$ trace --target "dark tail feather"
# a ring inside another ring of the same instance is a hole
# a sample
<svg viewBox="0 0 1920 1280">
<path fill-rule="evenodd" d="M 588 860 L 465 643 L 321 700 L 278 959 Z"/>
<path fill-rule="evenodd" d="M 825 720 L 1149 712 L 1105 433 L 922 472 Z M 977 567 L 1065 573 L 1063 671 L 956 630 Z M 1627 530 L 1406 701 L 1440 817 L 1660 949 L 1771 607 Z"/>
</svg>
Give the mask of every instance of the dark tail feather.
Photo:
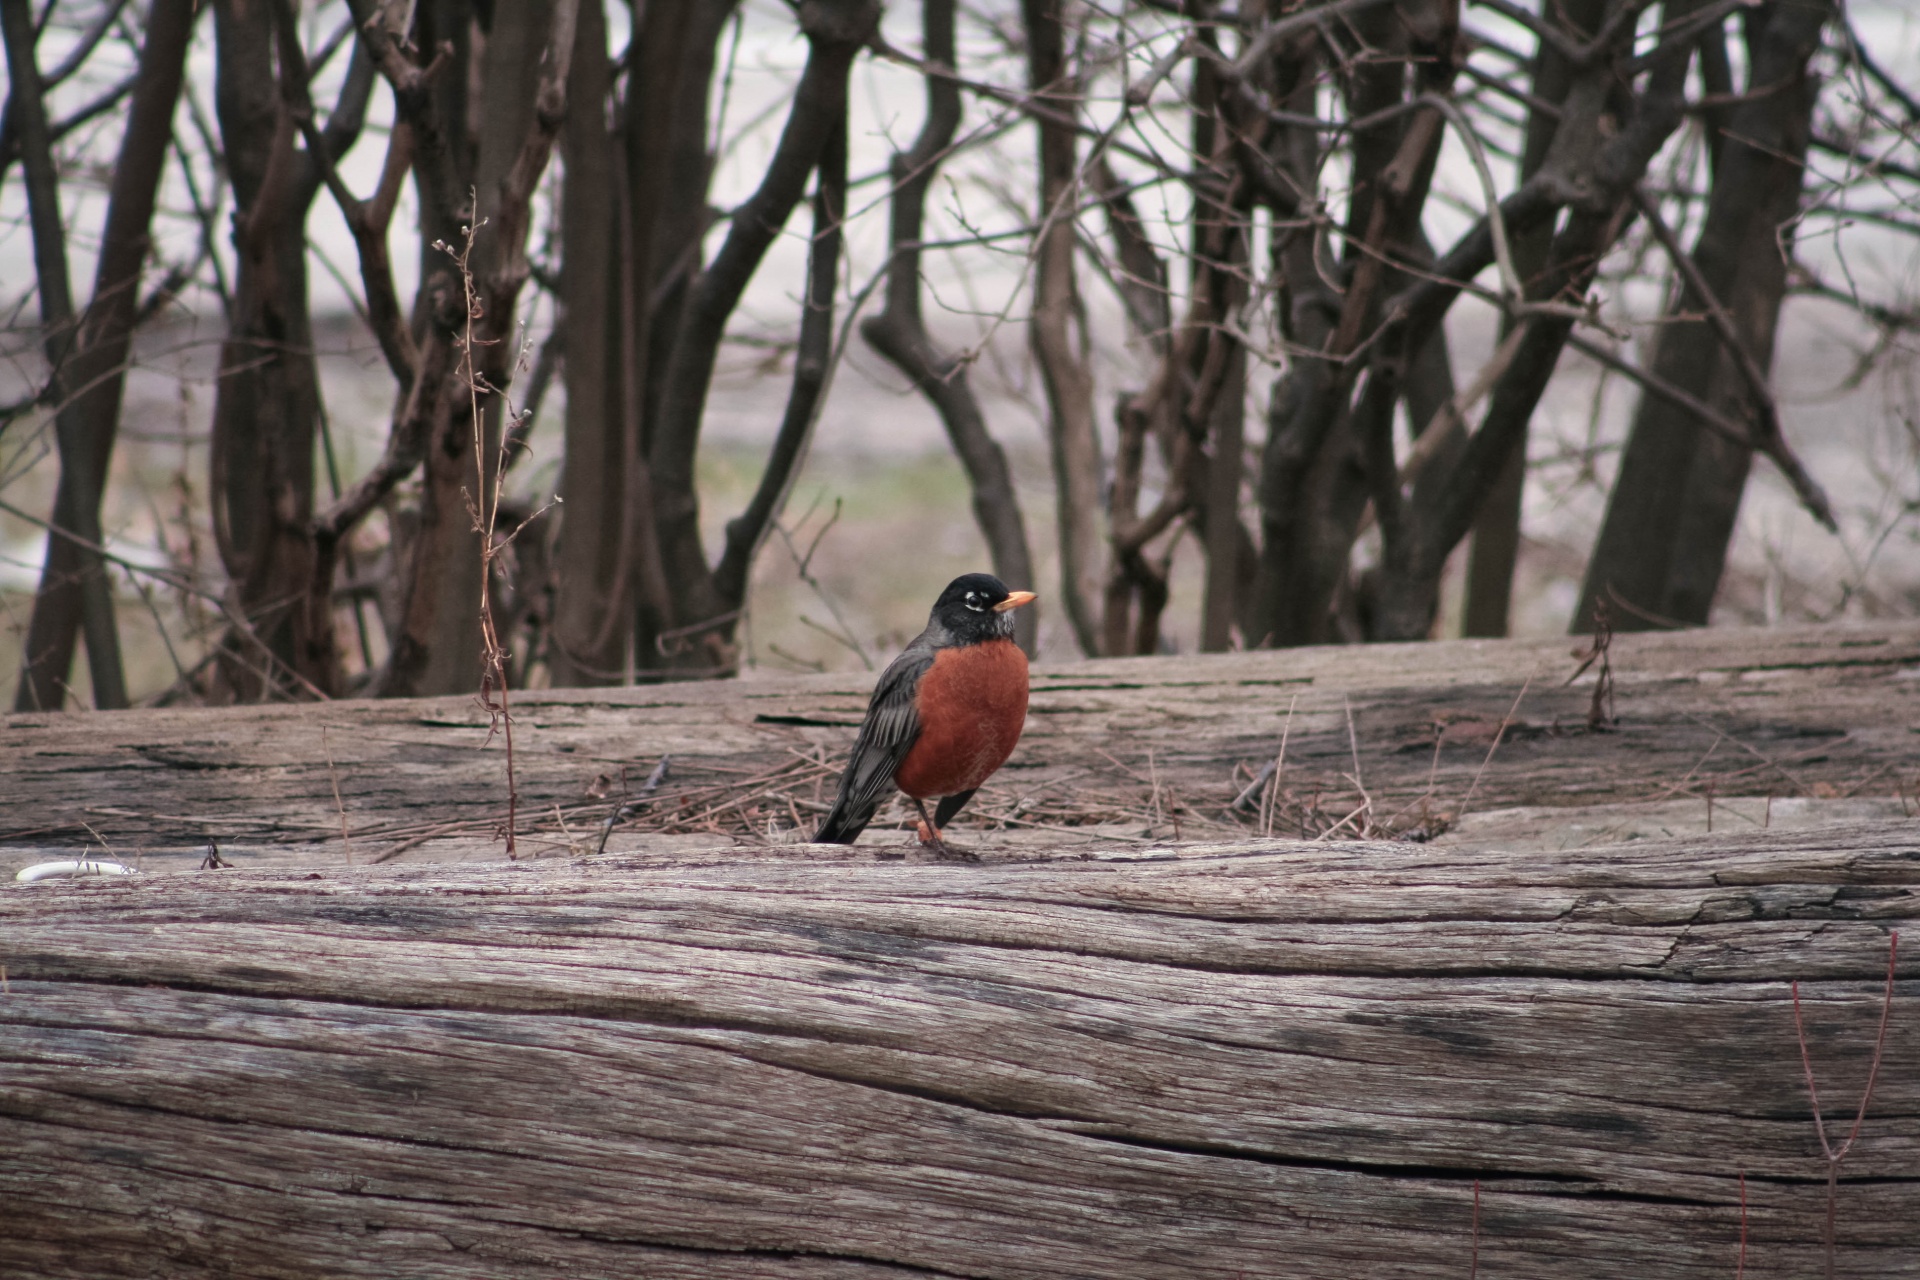
<svg viewBox="0 0 1920 1280">
<path fill-rule="evenodd" d="M 814 843 L 852 844 L 870 822 L 877 806 L 867 806 L 864 812 L 856 812 L 847 805 L 845 797 L 841 797 L 826 817 L 812 839 Z"/>
</svg>

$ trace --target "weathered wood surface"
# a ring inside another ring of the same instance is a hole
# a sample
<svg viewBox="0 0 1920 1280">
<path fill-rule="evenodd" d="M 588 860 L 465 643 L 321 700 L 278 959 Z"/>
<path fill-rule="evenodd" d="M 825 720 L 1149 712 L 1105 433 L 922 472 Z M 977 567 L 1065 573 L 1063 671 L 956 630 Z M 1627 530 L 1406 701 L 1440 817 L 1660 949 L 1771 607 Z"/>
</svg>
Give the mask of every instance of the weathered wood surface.
<svg viewBox="0 0 1920 1280">
<path fill-rule="evenodd" d="M 1355 765 L 1382 813 L 1431 793 L 1431 804 L 1456 810 L 1471 789 L 1473 809 L 1639 804 L 1705 796 L 1894 797 L 1912 792 L 1920 755 L 1920 626 L 1875 626 L 1625 635 L 1613 643 L 1619 731 L 1586 731 L 1592 674 L 1569 688 L 1571 641 L 1466 641 L 1086 662 L 1037 668 L 1030 720 L 1020 751 L 982 793 L 961 825 L 1093 787 L 1160 815 L 1214 816 L 1288 732 L 1286 783 L 1298 797 L 1324 791 L 1328 808 L 1353 803 Z M 106 842 L 113 850 L 191 866 L 210 835 L 243 860 L 286 846 L 340 845 L 336 781 L 363 860 L 399 851 L 414 857 L 424 835 L 464 839 L 469 853 L 491 838 L 506 812 L 500 739 L 487 742 L 487 716 L 468 698 L 0 718 L 0 858 L 21 865 L 51 849 Z M 660 801 L 810 757 L 830 761 L 845 755 L 872 679 L 842 675 L 516 695 L 520 809 L 529 852 L 576 849 L 621 794 L 631 792 L 663 754 L 674 758 Z M 1041 807 L 1027 814 L 1027 844 L 1067 838 Z M 817 813 L 767 804 L 769 827 L 813 822 Z M 1493 733 L 1527 686 L 1496 759 L 1485 765 Z M 1175 835 L 1169 820 L 1147 834 Z M 900 840 L 877 829 L 868 842 Z M 621 831 L 610 848 L 634 847 Z"/>
<path fill-rule="evenodd" d="M 1825 1189 L 1787 987 L 1800 978 L 1812 1059 L 1836 1142 L 1850 1124 L 1868 1071 L 1892 931 L 1920 916 L 1920 827 L 1882 824 L 1511 856 L 1404 844 L 1263 844 L 981 865 L 891 863 L 817 846 L 711 852 L 678 865 L 627 857 L 309 872 L 228 871 L 0 888 L 0 1274 L 42 1277 L 786 1277 L 1466 1277 L 1478 1178 L 1480 1276 L 1732 1278 L 1741 1226 L 1737 1175 L 1747 1174 L 1747 1277 L 1818 1275 Z M 1838 1273 L 1855 1277 L 1920 1276 L 1920 993 L 1907 948 L 1873 1104 L 1838 1185 Z"/>
</svg>

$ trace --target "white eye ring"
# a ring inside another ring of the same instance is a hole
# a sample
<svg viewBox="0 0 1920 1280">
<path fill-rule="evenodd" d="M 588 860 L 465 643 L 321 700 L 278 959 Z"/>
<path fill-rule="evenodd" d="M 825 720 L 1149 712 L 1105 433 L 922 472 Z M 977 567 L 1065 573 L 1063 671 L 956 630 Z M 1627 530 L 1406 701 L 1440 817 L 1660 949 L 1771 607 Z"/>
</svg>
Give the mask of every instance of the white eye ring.
<svg viewBox="0 0 1920 1280">
<path fill-rule="evenodd" d="M 965 601 L 966 607 L 972 611 L 979 612 L 985 611 L 980 601 L 979 593 L 970 591 L 966 594 Z"/>
</svg>

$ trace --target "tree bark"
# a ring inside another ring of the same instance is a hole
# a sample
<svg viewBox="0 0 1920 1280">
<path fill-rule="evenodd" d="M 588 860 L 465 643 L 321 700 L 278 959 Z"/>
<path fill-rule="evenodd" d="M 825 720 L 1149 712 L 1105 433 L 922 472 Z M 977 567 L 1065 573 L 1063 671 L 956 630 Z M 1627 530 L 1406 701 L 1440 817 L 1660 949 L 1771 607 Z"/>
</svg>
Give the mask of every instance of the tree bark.
<svg viewBox="0 0 1920 1280">
<path fill-rule="evenodd" d="M 576 50 L 569 85 L 568 113 L 562 140 L 565 175 L 561 214 L 563 235 L 561 305 L 567 348 L 563 365 L 567 403 L 557 546 L 556 614 L 548 669 L 555 687 L 619 683 L 630 635 L 624 528 L 626 431 L 621 374 L 620 273 L 627 269 L 620 247 L 614 135 L 606 122 L 611 80 L 603 0 L 581 0 Z"/>
<path fill-rule="evenodd" d="M 783 133 L 758 190 L 736 210 L 721 251 L 690 287 L 684 313 L 678 322 L 656 421 L 650 421 L 648 448 L 661 557 L 675 607 L 686 619 L 675 628 L 706 627 L 668 663 L 648 643 L 639 653 L 648 665 L 687 666 L 708 674 L 732 669 L 735 655 L 720 634 L 728 610 L 715 585 L 699 529 L 699 506 L 694 469 L 709 384 L 727 320 L 764 255 L 803 196 L 807 179 L 844 114 L 848 80 L 854 60 L 878 23 L 878 7 L 869 0 L 812 0 L 799 14 L 810 51 Z"/>
<path fill-rule="evenodd" d="M 1475 521 L 1468 556 L 1462 634 L 1471 637 L 1494 637 L 1508 634 L 1513 578 L 1520 542 L 1520 524 L 1526 467 L 1526 434 L 1523 430 Z M 1536 51 L 1531 90 L 1536 103 L 1557 108 L 1567 97 L 1574 70 L 1567 55 L 1549 40 L 1540 40 Z M 1576 40 L 1589 41 L 1599 32 L 1607 7 L 1606 0 L 1568 0 L 1543 12 L 1543 18 Z M 1523 184 L 1539 171 L 1552 144 L 1560 117 L 1536 104 L 1529 111 L 1518 176 Z M 1537 273 L 1545 269 L 1551 244 L 1551 227 L 1543 224 L 1513 237 L 1512 253 L 1523 287 L 1530 287 Z M 1503 318 L 1500 337 L 1504 340 L 1514 324 L 1511 316 Z"/>
<path fill-rule="evenodd" d="M 284 876 L 233 870 L 0 890 L 9 990 L 0 1003 L 9 1070 L 0 1086 L 2 1269 L 52 1280 L 245 1275 L 269 1280 L 426 1274 L 460 1280 L 562 1272 L 685 1280 L 904 1280 L 913 1275 L 1228 1280 L 1244 1275 L 1375 1276 L 1720 1279 L 1747 1249 L 1751 1274 L 1915 1277 L 1920 1190 L 1911 1174 L 1920 1031 L 1889 935 L 1920 918 L 1910 835 L 1889 822 L 1820 832 L 1752 832 L 1542 855 L 1263 841 L 1015 866 L 875 865 L 836 851 L 695 848 L 678 861 L 619 857 L 486 867 L 333 870 Z M 1830 1194 L 1807 1074 L 1844 1084 L 1831 1135 L 1871 1076 L 1860 1137 Z M 1831 1193 L 1839 1215 L 1832 1254 L 1823 1249 Z"/>
<path fill-rule="evenodd" d="M 1753 452 L 1702 427 L 1696 416 L 1665 398 L 1647 395 L 1640 402 L 1571 627 L 1576 634 L 1593 628 L 1596 609 L 1605 604 L 1610 626 L 1624 630 L 1708 621 Z M 1833 7 L 1771 3 L 1748 15 L 1749 99 L 1735 106 L 1721 142 L 1707 215 L 1691 257 L 1717 300 L 1727 308 L 1744 347 L 1763 369 L 1769 364 L 1786 281 L 1788 248 L 1780 238 L 1799 210 L 1817 84 L 1807 68 Z M 1678 284 L 1653 356 L 1654 374 L 1739 420 L 1756 422 L 1751 395 L 1737 362 L 1701 314 L 1707 304 L 1689 284 Z"/>
<path fill-rule="evenodd" d="M 70 397 L 67 363 L 74 346 L 76 324 L 67 265 L 64 225 L 46 107 L 46 84 L 40 76 L 35 55 L 36 32 L 27 0 L 8 0 L 1 9 L 11 85 L 7 101 L 7 132 L 23 153 L 44 343 L 49 369 L 46 399 L 56 406 L 56 443 L 62 462 L 53 526 L 72 535 L 49 532 L 49 557 L 55 542 L 71 542 L 72 582 L 58 585 L 78 597 L 67 609 L 78 610 L 80 628 L 85 631 L 96 706 L 109 708 L 126 706 L 109 577 L 96 551 L 102 542 L 98 516 L 98 486 L 78 500 L 68 491 L 86 486 L 91 474 L 85 444 L 76 437 L 76 416 L 66 411 Z M 73 642 L 68 641 L 65 660 L 55 669 L 51 652 L 41 661 L 39 644 L 29 635 L 15 701 L 20 710 L 64 706 Z"/>
<path fill-rule="evenodd" d="M 968 363 L 936 349 L 925 327 L 921 303 L 921 249 L 926 199 L 961 121 L 960 87 L 947 75 L 925 75 L 927 110 L 921 133 L 910 149 L 891 159 L 891 256 L 883 311 L 861 322 L 861 333 L 868 343 L 914 383 L 938 413 L 970 483 L 974 513 L 996 575 L 1017 590 L 1035 586 L 1026 532 L 1004 451 L 990 433 L 969 381 Z M 948 70 L 957 68 L 955 0 L 923 0 L 924 58 Z M 1036 650 L 1039 610 L 1030 606 L 1016 614 L 1016 640 L 1031 656 Z"/>
<path fill-rule="evenodd" d="M 322 411 L 308 299 L 306 218 L 325 171 L 356 141 L 374 78 L 372 62 L 357 45 L 345 85 L 323 133 L 308 133 L 327 154 L 294 150 L 302 115 L 311 116 L 306 66 L 290 5 L 247 5 L 224 0 L 216 6 L 216 110 L 237 209 L 233 226 L 237 267 L 214 407 L 209 490 L 216 538 L 241 618 L 222 642 L 221 692 L 237 702 L 338 691 L 340 677 L 331 616 L 305 607 L 316 564 L 312 533 L 315 435 Z"/>
<path fill-rule="evenodd" d="M 1429 634 L 1437 608 L 1440 578 L 1449 553 L 1467 533 L 1534 411 L 1573 324 L 1568 310 L 1532 315 L 1517 353 L 1497 382 L 1485 418 L 1444 481 L 1405 505 L 1393 474 L 1391 449 L 1382 454 L 1378 444 L 1391 424 L 1378 411 L 1374 377 L 1386 388 L 1399 378 L 1400 355 L 1436 325 L 1441 308 L 1434 280 L 1449 277 L 1445 260 L 1432 276 L 1411 287 L 1400 301 L 1371 367 L 1368 394 L 1375 397 L 1373 491 L 1384 539 L 1378 605 L 1370 621 L 1372 639 L 1409 639 Z M 1504 204 L 1517 204 L 1542 186 L 1560 191 L 1570 207 L 1565 225 L 1555 234 L 1548 275 L 1538 287 L 1542 295 L 1570 301 L 1579 297 L 1631 214 L 1630 195 L 1654 155 L 1679 122 L 1693 40 L 1685 21 L 1697 8 L 1693 0 L 1678 0 L 1664 9 L 1669 34 L 1640 61 L 1649 72 L 1643 90 L 1629 96 L 1616 69 L 1631 53 L 1631 27 L 1622 8 L 1609 14 L 1615 47 L 1588 61 L 1566 96 L 1559 128 L 1539 174 Z M 1536 224 L 1530 211 L 1509 224 L 1518 232 Z M 1474 237 L 1470 235 L 1448 257 L 1462 255 Z"/>
<path fill-rule="evenodd" d="M 1350 428 L 1348 400 L 1360 367 L 1347 358 L 1377 325 L 1386 281 L 1381 258 L 1393 244 L 1409 245 L 1425 195 L 1423 172 L 1432 162 L 1408 157 L 1410 184 L 1399 201 L 1380 202 L 1381 178 L 1402 147 L 1409 117 L 1399 116 L 1356 132 L 1352 142 L 1354 183 L 1340 263 L 1315 260 L 1321 249 L 1312 233 L 1289 236 L 1283 266 L 1290 286 L 1288 329 L 1292 342 L 1326 351 L 1329 360 L 1299 359 L 1274 388 L 1260 494 L 1265 538 L 1256 625 L 1269 644 L 1282 646 L 1358 638 L 1343 627 L 1335 606 L 1348 584 L 1352 547 L 1369 494 L 1361 441 Z M 1400 103 L 1406 90 L 1407 32 L 1396 11 L 1383 6 L 1351 17 L 1355 38 L 1383 56 L 1353 60 L 1341 85 L 1348 119 L 1362 119 Z M 1336 295 L 1325 279 L 1331 275 L 1345 279 L 1346 295 Z M 1302 190 L 1315 190 L 1314 169 L 1302 172 Z M 1301 140 L 1295 150 L 1318 145 Z M 1308 87 L 1302 105 L 1314 102 Z"/>
<path fill-rule="evenodd" d="M 526 234 L 524 210 L 514 208 L 501 189 L 530 132 L 539 129 L 534 90 L 549 48 L 548 34 L 564 5 L 545 0 L 496 8 L 483 46 L 473 53 L 485 91 L 478 104 L 477 130 L 459 129 L 456 149 L 478 205 L 469 210 L 464 198 L 450 210 L 473 224 L 469 265 L 480 312 L 472 327 L 478 342 L 447 396 L 447 414 L 434 424 L 426 452 L 420 526 L 410 552 L 399 630 L 380 689 L 385 696 L 415 696 L 478 689 L 482 674 L 481 580 L 484 572 L 485 516 L 497 473 L 501 425 L 494 393 L 507 390 L 515 354 L 511 324 L 520 281 L 494 280 Z M 457 251 L 466 246 L 463 239 L 440 237 Z M 462 101 L 462 123 L 475 106 Z"/>
<path fill-rule="evenodd" d="M 455 219 L 472 223 L 472 237 L 440 235 L 432 242 L 466 254 L 468 319 L 458 338 L 465 356 L 438 412 L 427 424 L 420 528 L 409 550 L 400 624 L 379 690 L 386 697 L 478 689 L 483 672 L 482 581 L 487 571 L 501 436 L 496 396 L 507 392 L 517 351 L 512 339 L 515 304 L 528 273 L 525 256 L 529 204 L 564 117 L 566 84 L 576 31 L 577 5 L 569 0 L 500 9 L 478 56 L 486 90 L 475 122 L 445 115 L 444 99 L 431 117 L 416 99 L 424 128 L 443 131 L 430 165 L 420 170 L 422 195 L 444 202 L 458 176 L 471 173 L 473 201 L 444 203 L 422 219 L 425 234 Z M 462 99 L 453 108 L 471 109 Z"/>
<path fill-rule="evenodd" d="M 1050 456 L 1055 484 L 1061 604 L 1078 645 L 1085 654 L 1100 653 L 1101 627 L 1095 603 L 1101 596 L 1099 510 L 1105 468 L 1094 420 L 1092 374 L 1072 340 L 1072 328 L 1078 309 L 1075 269 L 1078 164 L 1074 121 L 1080 94 L 1066 52 L 1063 0 L 1022 0 L 1021 11 L 1027 46 L 1029 82 L 1034 97 L 1050 109 L 1034 118 L 1038 139 L 1038 230 L 1032 248 L 1030 346 L 1045 389 Z"/>
<path fill-rule="evenodd" d="M 104 576 L 88 546 L 100 544 L 99 505 L 107 480 L 139 300 L 139 284 L 151 241 L 151 225 L 195 12 L 191 0 L 156 0 L 148 16 L 137 79 L 112 179 L 92 299 L 73 336 L 64 361 L 65 386 L 73 389 L 57 415 L 63 474 L 52 522 L 57 532 L 49 535 L 40 588 L 28 628 L 17 706 L 29 708 L 62 706 L 77 636 L 85 617 L 97 707 L 125 707 L 126 697 Z M 23 58 L 15 75 L 28 84 L 37 79 L 24 45 L 8 35 L 9 59 Z M 85 602 L 89 580 L 101 583 L 90 603 Z M 8 8 L 10 30 L 22 16 Z"/>
<path fill-rule="evenodd" d="M 611 591 L 596 598 L 577 585 L 569 609 L 579 629 L 573 642 L 587 646 L 564 661 L 560 671 L 569 683 L 613 683 L 625 678 L 628 663 L 641 670 L 658 665 L 657 636 L 674 628 L 682 612 L 668 581 L 661 552 L 651 448 L 660 392 L 688 276 L 700 268 L 700 239 L 708 226 L 708 104 L 715 44 L 733 7 L 732 0 L 667 0 L 638 14 L 625 58 L 630 70 L 610 151 L 613 231 L 609 243 L 611 285 L 606 322 L 604 384 L 586 404 L 600 403 L 614 434 L 607 453 L 611 518 L 606 532 Z"/>
<path fill-rule="evenodd" d="M 1149 555 L 1146 545 L 1175 525 L 1185 504 L 1179 491 L 1182 467 L 1163 405 L 1175 347 L 1168 266 L 1148 235 L 1128 191 L 1103 157 L 1091 166 L 1090 179 L 1104 206 L 1116 257 L 1115 285 L 1138 341 L 1154 356 L 1156 370 L 1146 389 L 1121 393 L 1115 407 L 1116 445 L 1107 497 L 1108 575 L 1102 607 L 1101 653 L 1112 655 L 1155 653 L 1160 645 L 1160 619 L 1169 597 L 1168 570 Z M 1169 489 L 1152 515 L 1143 520 L 1138 508 L 1145 481 L 1146 458 L 1150 439 L 1158 442 L 1169 468 Z M 1176 531 L 1167 540 L 1168 547 L 1180 536 Z"/>
<path fill-rule="evenodd" d="M 807 281 L 789 398 L 758 486 L 746 509 L 726 526 L 724 552 L 715 573 L 716 591 L 737 617 L 747 601 L 753 561 L 784 507 L 810 441 L 830 380 L 834 341 L 835 293 L 839 277 L 847 187 L 847 124 L 845 117 L 823 148 L 818 164 Z M 736 628 L 731 622 L 719 630 L 730 643 Z"/>
<path fill-rule="evenodd" d="M 1195 440 L 1192 503 L 1206 559 L 1199 648 L 1210 653 L 1232 648 L 1234 626 L 1241 621 L 1243 586 L 1249 575 L 1248 536 L 1241 522 L 1247 353 L 1231 329 L 1247 299 L 1251 229 L 1251 185 L 1235 163 L 1241 154 L 1235 120 L 1223 99 L 1231 92 L 1213 61 L 1202 59 L 1195 66 L 1193 151 L 1206 160 L 1192 188 L 1195 195 L 1192 254 L 1196 332 L 1190 371 L 1191 398 L 1181 411 L 1181 426 Z M 1215 34 L 1207 29 L 1200 39 L 1212 43 Z M 1242 19 L 1251 26 L 1252 13 Z"/>
</svg>

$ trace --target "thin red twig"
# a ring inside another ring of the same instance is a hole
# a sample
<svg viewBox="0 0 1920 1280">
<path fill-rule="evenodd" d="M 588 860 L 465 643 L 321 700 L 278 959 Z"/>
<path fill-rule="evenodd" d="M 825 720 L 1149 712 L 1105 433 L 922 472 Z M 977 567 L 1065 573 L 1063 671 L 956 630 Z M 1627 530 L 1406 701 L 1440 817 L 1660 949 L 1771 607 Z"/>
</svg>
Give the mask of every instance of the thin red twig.
<svg viewBox="0 0 1920 1280">
<path fill-rule="evenodd" d="M 1476 1280 L 1478 1256 L 1480 1201 L 1480 1181 L 1476 1178 L 1473 1184 L 1473 1198 L 1471 1250 L 1469 1280 Z"/>
<path fill-rule="evenodd" d="M 1873 1093 L 1883 1056 L 1885 1040 L 1890 1023 L 1891 1004 L 1894 988 L 1898 930 L 1890 932 L 1888 966 L 1883 999 L 1883 1007 L 1866 1086 L 1851 1131 L 1837 1150 L 1830 1144 L 1825 1129 L 1806 1037 L 1796 981 L 1791 984 L 1795 1028 L 1818 1139 L 1828 1166 L 1826 1215 L 1824 1247 L 1828 1280 L 1835 1275 L 1837 1195 L 1837 1172 L 1858 1136 Z"/>
<path fill-rule="evenodd" d="M 1743 1169 L 1739 1175 L 1740 1209 L 1740 1229 L 1735 1280 L 1743 1280 L 1747 1241 L 1747 1201 L 1745 1175 Z"/>
</svg>

